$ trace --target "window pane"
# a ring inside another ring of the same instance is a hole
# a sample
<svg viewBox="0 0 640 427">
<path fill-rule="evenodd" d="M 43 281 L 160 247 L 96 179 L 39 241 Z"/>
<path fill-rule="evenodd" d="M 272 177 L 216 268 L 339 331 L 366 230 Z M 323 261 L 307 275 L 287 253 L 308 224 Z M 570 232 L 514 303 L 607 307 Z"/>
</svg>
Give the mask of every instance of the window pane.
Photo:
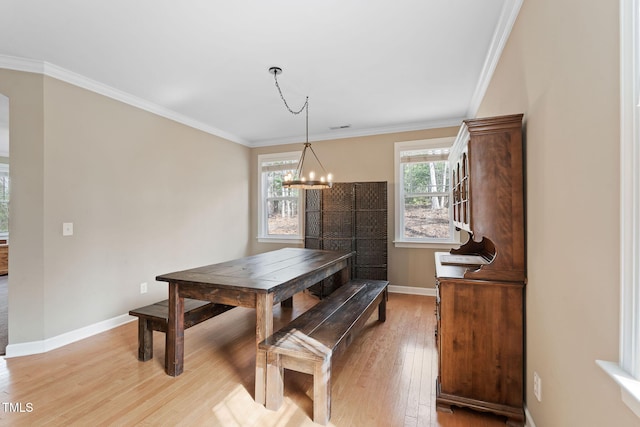
<svg viewBox="0 0 640 427">
<path fill-rule="evenodd" d="M 267 185 L 267 198 L 278 197 L 298 197 L 298 189 L 283 188 L 282 183 L 284 182 L 284 178 L 287 173 L 295 173 L 295 164 L 294 168 L 290 170 L 276 171 L 272 171 L 264 173 Z"/>
<path fill-rule="evenodd" d="M 262 155 L 258 156 L 260 172 L 259 177 L 259 197 L 258 238 L 275 239 L 282 238 L 301 239 L 303 234 L 301 228 L 302 218 L 298 212 L 300 203 L 303 193 L 298 189 L 283 188 L 284 178 L 287 174 L 294 174 L 300 157 L 300 152 L 290 152 Z"/>
<path fill-rule="evenodd" d="M 442 196 L 426 197 L 422 196 L 420 197 L 406 197 L 404 207 L 404 237 L 409 238 L 417 238 L 446 239 L 450 238 L 449 205 L 449 196 Z"/>
<path fill-rule="evenodd" d="M 0 174 L 0 233 L 8 233 L 9 229 L 9 177 L 7 172 Z"/>
<path fill-rule="evenodd" d="M 298 204 L 297 199 L 293 200 L 267 200 L 267 214 L 268 218 L 267 223 L 267 233 L 270 235 L 298 235 Z"/>
<path fill-rule="evenodd" d="M 451 243 L 459 237 L 453 226 L 450 207 L 451 187 L 451 172 L 448 160 L 450 153 L 450 147 L 455 138 L 441 138 L 431 140 L 399 142 L 394 144 L 395 174 L 399 188 L 396 195 L 396 208 L 398 213 L 395 218 L 396 241 L 402 246 L 403 242 L 412 243 Z"/>
<path fill-rule="evenodd" d="M 409 163 L 403 164 L 403 168 L 404 188 L 405 194 L 418 193 L 441 192 L 447 192 L 449 184 L 448 179 L 448 161 L 434 161 L 423 163 Z"/>
<path fill-rule="evenodd" d="M 0 232 L 7 233 L 8 233 L 9 229 L 9 216 L 8 203 L 6 202 L 0 202 Z"/>
</svg>

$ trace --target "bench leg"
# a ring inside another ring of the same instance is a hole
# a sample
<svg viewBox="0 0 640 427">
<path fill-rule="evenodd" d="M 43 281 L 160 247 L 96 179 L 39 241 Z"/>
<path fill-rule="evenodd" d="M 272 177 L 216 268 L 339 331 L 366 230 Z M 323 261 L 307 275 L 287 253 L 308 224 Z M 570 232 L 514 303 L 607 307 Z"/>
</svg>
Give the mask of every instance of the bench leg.
<svg viewBox="0 0 640 427">
<path fill-rule="evenodd" d="M 147 361 L 153 358 L 153 330 L 151 329 L 149 320 L 140 317 L 138 320 L 138 339 L 139 343 L 138 354 L 138 359 L 141 361 Z"/>
<path fill-rule="evenodd" d="M 282 301 L 281 302 L 281 307 L 292 308 L 293 306 L 293 296 Z"/>
<path fill-rule="evenodd" d="M 331 365 L 330 358 L 324 359 L 326 360 L 316 362 L 314 368 L 313 382 L 314 386 L 313 413 L 314 422 L 322 425 L 326 425 L 330 419 L 331 405 L 331 382 L 330 378 L 331 374 Z"/>
<path fill-rule="evenodd" d="M 266 408 L 274 411 L 279 409 L 283 401 L 284 379 L 284 371 L 281 362 L 280 354 L 269 352 L 267 352 L 267 374 L 266 397 Z"/>
</svg>

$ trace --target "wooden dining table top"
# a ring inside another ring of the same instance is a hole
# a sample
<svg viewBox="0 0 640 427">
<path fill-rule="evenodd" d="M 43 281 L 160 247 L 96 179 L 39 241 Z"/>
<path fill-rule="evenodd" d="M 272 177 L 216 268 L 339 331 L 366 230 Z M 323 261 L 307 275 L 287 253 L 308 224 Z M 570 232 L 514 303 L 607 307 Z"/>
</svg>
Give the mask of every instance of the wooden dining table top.
<svg viewBox="0 0 640 427">
<path fill-rule="evenodd" d="M 283 249 L 267 252 L 242 258 L 156 276 L 156 280 L 181 284 L 196 284 L 214 288 L 219 288 L 256 293 L 267 293 L 274 292 L 278 287 L 283 286 L 290 282 L 298 280 L 306 274 L 311 274 L 331 264 L 350 258 L 353 254 L 349 252 L 341 252 L 301 248 L 283 248 Z"/>
</svg>

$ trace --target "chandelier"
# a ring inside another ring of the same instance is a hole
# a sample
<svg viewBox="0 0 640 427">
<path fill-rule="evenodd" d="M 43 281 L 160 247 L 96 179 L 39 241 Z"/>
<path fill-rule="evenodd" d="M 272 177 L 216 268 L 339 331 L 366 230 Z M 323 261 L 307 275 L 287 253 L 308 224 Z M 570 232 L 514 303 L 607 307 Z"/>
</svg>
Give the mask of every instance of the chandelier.
<svg viewBox="0 0 640 427">
<path fill-rule="evenodd" d="M 332 175 L 326 171 L 309 142 L 308 115 L 309 97 L 307 96 L 305 102 L 301 108 L 297 111 L 290 108 L 284 97 L 277 80 L 277 76 L 282 73 L 281 67 L 272 67 L 268 70 L 274 77 L 276 87 L 285 106 L 289 112 L 295 115 L 299 114 L 304 110 L 306 114 L 306 141 L 294 174 L 288 173 L 284 178 L 283 187 L 288 188 L 315 189 L 324 189 L 332 187 Z M 321 173 L 318 177 L 314 170 L 309 170 L 307 175 L 304 175 L 306 171 L 304 165 L 305 157 L 308 148 L 321 169 Z"/>
</svg>

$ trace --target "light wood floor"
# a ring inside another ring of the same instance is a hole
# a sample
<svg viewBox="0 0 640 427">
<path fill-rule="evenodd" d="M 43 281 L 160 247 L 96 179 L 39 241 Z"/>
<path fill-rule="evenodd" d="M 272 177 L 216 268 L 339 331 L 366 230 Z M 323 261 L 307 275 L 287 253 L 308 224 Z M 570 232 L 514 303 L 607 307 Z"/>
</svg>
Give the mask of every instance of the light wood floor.
<svg viewBox="0 0 640 427">
<path fill-rule="evenodd" d="M 255 342 L 255 317 L 252 309 L 238 308 L 185 331 L 185 372 L 175 379 L 164 374 L 164 335 L 154 331 L 154 359 L 144 363 L 137 360 L 137 326 L 135 322 L 44 354 L 0 360 L 0 425 L 77 426 L 117 425 L 167 426 L 273 426 L 284 427 L 311 426 L 312 400 L 305 394 L 311 385 L 310 376 L 288 371 L 285 380 L 285 402 L 277 413 L 253 402 Z M 504 426 L 504 418 L 459 409 L 453 415 L 435 412 L 435 381 L 437 370 L 437 357 L 434 338 L 434 299 L 430 297 L 390 294 L 386 323 L 378 323 L 374 314 L 363 332 L 342 357 L 334 361 L 332 383 L 332 414 L 330 426 L 408 426 L 481 427 Z M 275 328 L 316 302 L 314 298 L 302 293 L 294 298 L 294 309 L 276 309 Z"/>
</svg>

